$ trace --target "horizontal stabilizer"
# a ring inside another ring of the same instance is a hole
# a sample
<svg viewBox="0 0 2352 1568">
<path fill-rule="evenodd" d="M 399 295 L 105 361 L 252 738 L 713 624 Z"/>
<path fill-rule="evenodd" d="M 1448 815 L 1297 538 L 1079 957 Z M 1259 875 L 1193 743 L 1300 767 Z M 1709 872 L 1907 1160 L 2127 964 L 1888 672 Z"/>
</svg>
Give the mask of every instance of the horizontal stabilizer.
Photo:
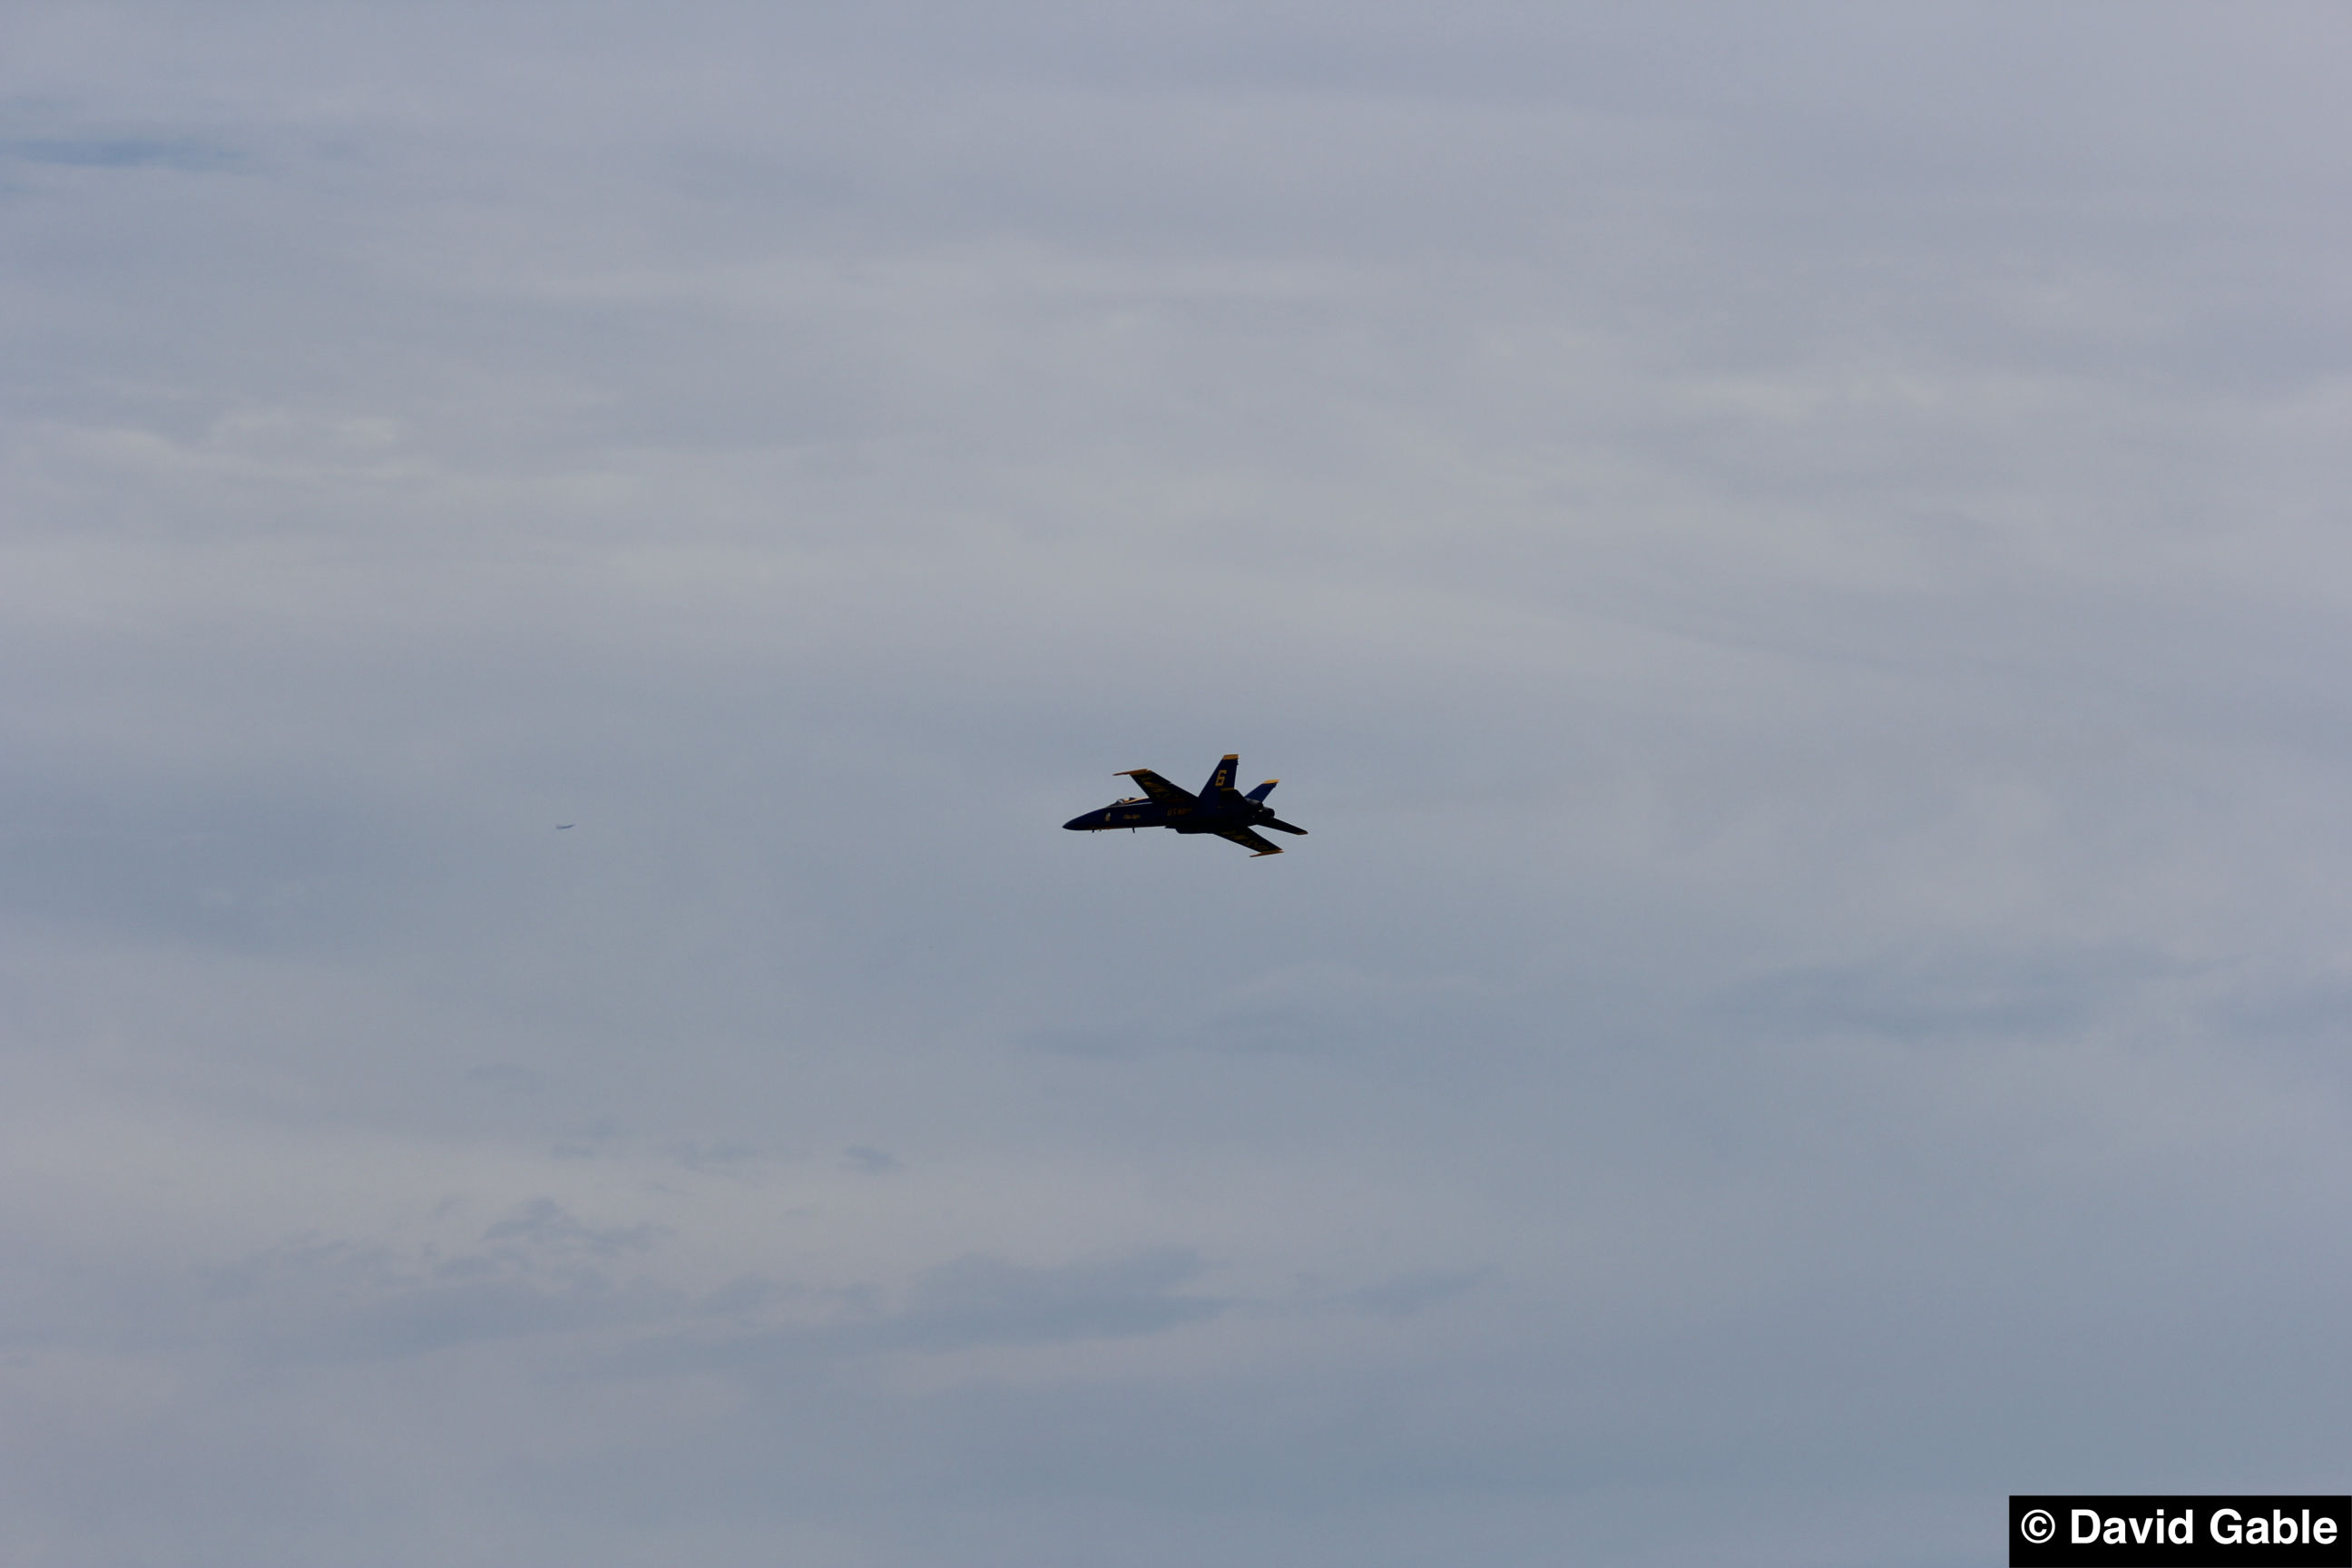
<svg viewBox="0 0 2352 1568">
<path fill-rule="evenodd" d="M 1298 836 L 1307 836 L 1307 830 L 1278 819 L 1266 819 L 1257 825 Z"/>
</svg>

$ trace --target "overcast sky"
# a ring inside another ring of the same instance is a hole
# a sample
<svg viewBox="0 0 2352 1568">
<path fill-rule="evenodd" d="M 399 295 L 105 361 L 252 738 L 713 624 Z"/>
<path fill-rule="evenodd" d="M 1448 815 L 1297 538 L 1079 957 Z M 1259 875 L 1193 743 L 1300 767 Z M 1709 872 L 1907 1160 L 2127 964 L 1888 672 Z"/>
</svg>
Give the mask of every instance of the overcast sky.
<svg viewBox="0 0 2352 1568">
<path fill-rule="evenodd" d="M 1418 1568 L 1426 1564 L 1977 1564 L 1997 1559 L 2009 1491 L 2343 1490 L 2352 1471 L 2352 18 L 2340 5 L 1090 4 L 17 4 L 0 27 L 0 1533 L 31 1568 Z M 1059 831 L 1148 765 L 1190 787 L 1227 751 L 1309 835 L 1266 860 L 1213 839 Z"/>
</svg>

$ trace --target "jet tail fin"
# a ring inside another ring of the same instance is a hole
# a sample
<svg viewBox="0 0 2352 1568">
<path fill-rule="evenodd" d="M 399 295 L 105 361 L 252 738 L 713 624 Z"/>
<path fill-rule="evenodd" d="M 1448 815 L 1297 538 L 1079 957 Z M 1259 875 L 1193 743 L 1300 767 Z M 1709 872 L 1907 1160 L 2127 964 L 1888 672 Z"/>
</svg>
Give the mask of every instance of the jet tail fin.
<svg viewBox="0 0 2352 1568">
<path fill-rule="evenodd" d="M 1238 761 L 1237 753 L 1227 753 L 1220 762 L 1201 792 L 1202 799 L 1213 799 L 1233 793 Z"/>
<path fill-rule="evenodd" d="M 1247 799 L 1263 804 L 1279 780 L 1268 779 L 1255 787 L 1245 795 Z"/>
</svg>

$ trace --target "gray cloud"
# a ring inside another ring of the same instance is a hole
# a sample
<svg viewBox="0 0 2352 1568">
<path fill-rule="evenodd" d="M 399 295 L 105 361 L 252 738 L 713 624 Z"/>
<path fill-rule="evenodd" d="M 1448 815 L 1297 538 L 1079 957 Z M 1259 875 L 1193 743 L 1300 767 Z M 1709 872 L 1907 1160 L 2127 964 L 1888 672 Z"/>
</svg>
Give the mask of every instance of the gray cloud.
<svg viewBox="0 0 2352 1568">
<path fill-rule="evenodd" d="M 2000 1494 L 2021 1484 L 2326 1489 L 2343 1471 L 2345 693 L 2344 21 L 2325 7 L 1754 7 L 1066 6 L 299 7 L 21 7 L 0 25 L 0 1506 L 30 1563 L 567 1562 L 1981 1562 Z M 1146 765 L 1184 780 L 1234 749 L 1312 833 L 1278 861 L 1186 840 L 1055 831 Z"/>
<path fill-rule="evenodd" d="M 1216 1315 L 1226 1304 L 1212 1298 L 1176 1292 L 1202 1270 L 1200 1258 L 1187 1251 L 1171 1249 L 1118 1260 L 1038 1269 L 984 1257 L 960 1258 L 927 1271 L 915 1285 L 908 1312 L 889 1337 L 932 1347 L 975 1342 L 1046 1342 L 1094 1336 L 1119 1337 L 1154 1332 Z"/>
</svg>

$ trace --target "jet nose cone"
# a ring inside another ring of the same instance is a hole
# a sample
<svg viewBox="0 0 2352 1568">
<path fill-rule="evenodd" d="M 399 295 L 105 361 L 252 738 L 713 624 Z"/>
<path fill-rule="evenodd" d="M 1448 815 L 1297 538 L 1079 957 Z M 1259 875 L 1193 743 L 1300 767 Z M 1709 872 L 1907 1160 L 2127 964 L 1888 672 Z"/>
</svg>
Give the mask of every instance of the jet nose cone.
<svg viewBox="0 0 2352 1568">
<path fill-rule="evenodd" d="M 1067 830 L 1086 830 L 1098 826 L 1101 814 L 1097 812 L 1085 815 L 1072 819 L 1062 826 Z"/>
</svg>

